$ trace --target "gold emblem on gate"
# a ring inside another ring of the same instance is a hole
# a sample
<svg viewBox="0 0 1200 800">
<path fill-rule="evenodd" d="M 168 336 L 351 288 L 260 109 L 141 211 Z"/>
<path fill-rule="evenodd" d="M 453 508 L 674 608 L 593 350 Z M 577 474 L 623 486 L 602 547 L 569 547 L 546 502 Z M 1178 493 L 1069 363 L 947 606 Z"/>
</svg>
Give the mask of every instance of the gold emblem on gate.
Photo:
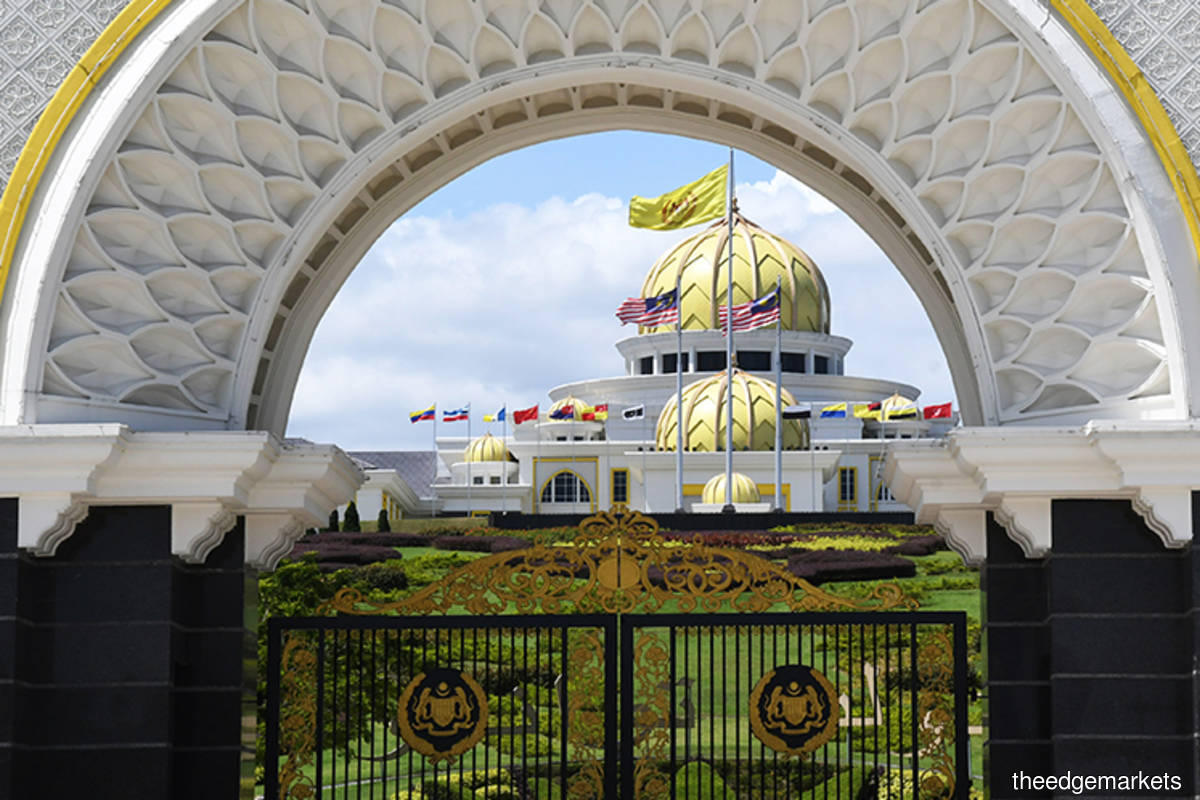
<svg viewBox="0 0 1200 800">
<path fill-rule="evenodd" d="M 474 678 L 465 672 L 447 668 L 435 668 L 414 678 L 407 684 L 399 699 L 398 722 L 401 737 L 413 750 L 426 756 L 433 762 L 458 756 L 475 746 L 484 735 L 487 721 L 487 707 L 486 696 L 482 688 Z"/>
<path fill-rule="evenodd" d="M 825 676 L 815 669 L 804 665 L 787 665 L 776 668 L 762 677 L 751 693 L 749 714 L 753 733 L 763 744 L 776 751 L 794 755 L 810 753 L 823 745 L 836 735 L 839 711 L 834 688 Z"/>
</svg>

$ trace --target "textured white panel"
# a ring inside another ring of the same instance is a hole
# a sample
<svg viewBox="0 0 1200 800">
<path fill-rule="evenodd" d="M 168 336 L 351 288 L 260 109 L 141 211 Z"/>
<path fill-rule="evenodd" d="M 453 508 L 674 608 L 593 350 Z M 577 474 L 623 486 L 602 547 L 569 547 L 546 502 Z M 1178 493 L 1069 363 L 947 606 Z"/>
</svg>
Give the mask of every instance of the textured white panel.
<svg viewBox="0 0 1200 800">
<path fill-rule="evenodd" d="M 40 389 L 46 394 L 236 417 L 231 389 L 251 310 L 281 297 L 259 293 L 285 279 L 266 270 L 311 203 L 368 144 L 409 116 L 483 75 L 610 50 L 669 56 L 778 89 L 825 116 L 830 130 L 856 138 L 894 169 L 958 260 L 937 267 L 968 286 L 975 308 L 958 310 L 963 319 L 978 319 L 987 352 L 975 354 L 996 377 L 996 421 L 1011 422 L 1042 412 L 1121 403 L 1170 391 L 1156 300 L 1131 217 L 1098 146 L 1031 51 L 976 0 L 797 0 L 747 3 L 742 0 L 477 0 L 245 0 L 185 55 L 141 114 L 92 197 L 62 278 Z M 410 175 L 482 132 L 578 109 L 623 105 L 671 109 L 770 133 L 766 119 L 749 119 L 706 98 L 616 83 L 526 97 L 435 136 L 399 162 Z M 1191 11 L 1169 11 L 1167 2 L 1136 11 L 1138 20 L 1154 13 L 1186 39 Z M 313 275 L 288 276 L 282 303 L 292 309 Z M 344 235 L 355 221 L 345 216 L 336 225 Z"/>
</svg>

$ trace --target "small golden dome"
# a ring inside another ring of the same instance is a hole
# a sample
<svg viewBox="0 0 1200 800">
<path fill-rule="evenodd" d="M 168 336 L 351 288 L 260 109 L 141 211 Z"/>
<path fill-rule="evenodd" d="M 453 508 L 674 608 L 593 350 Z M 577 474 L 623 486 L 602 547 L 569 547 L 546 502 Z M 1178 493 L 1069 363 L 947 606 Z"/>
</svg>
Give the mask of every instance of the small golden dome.
<svg viewBox="0 0 1200 800">
<path fill-rule="evenodd" d="M 761 499 L 756 483 L 747 476 L 741 473 L 734 472 L 732 476 L 733 484 L 732 503 L 759 503 Z M 702 490 L 702 503 L 709 504 L 724 504 L 726 500 L 726 475 L 722 473 L 709 479 Z"/>
<path fill-rule="evenodd" d="M 504 441 L 487 433 L 470 442 L 465 452 L 464 462 L 490 462 L 511 460 L 511 456 Z"/>
<path fill-rule="evenodd" d="M 576 421 L 582 421 L 584 413 L 591 410 L 592 406 L 584 401 L 573 396 L 569 396 L 554 403 L 549 407 L 548 416 L 550 416 L 569 405 L 573 407 L 571 420 Z M 567 421 L 566 417 L 561 421 Z M 551 421 L 557 421 L 552 418 Z"/>
<path fill-rule="evenodd" d="M 733 375 L 733 446 L 734 450 L 773 450 L 775 439 L 775 383 L 736 369 Z M 725 401 L 730 393 L 726 390 L 727 374 L 723 371 L 712 376 L 693 382 L 683 390 L 684 427 L 683 446 L 685 451 L 721 451 L 725 449 L 727 415 Z M 674 451 L 676 446 L 677 404 L 674 394 L 663 408 L 656 425 L 656 446 L 658 450 Z M 783 420 L 783 450 L 807 449 L 809 440 L 807 425 L 795 420 Z M 780 394 L 783 407 L 795 404 L 795 398 L 784 388 Z"/>
<path fill-rule="evenodd" d="M 831 304 L 827 284 L 813 260 L 800 248 L 734 213 L 734 251 L 733 304 L 749 302 L 767 293 L 781 280 L 781 322 L 784 330 L 830 333 Z M 729 225 L 723 218 L 681 242 L 658 259 L 647 275 L 642 288 L 641 297 L 651 297 L 673 290 L 678 279 L 681 292 L 681 317 L 683 330 L 718 329 L 718 308 L 726 304 Z M 643 333 L 674 330 L 674 325 L 639 329 Z"/>
</svg>

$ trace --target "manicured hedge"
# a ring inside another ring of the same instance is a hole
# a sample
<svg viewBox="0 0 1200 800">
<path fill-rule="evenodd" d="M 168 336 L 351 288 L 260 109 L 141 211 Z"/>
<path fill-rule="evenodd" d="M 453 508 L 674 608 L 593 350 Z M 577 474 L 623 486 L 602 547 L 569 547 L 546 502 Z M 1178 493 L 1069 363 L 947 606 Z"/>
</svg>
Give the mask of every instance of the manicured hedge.
<svg viewBox="0 0 1200 800">
<path fill-rule="evenodd" d="M 870 580 L 911 577 L 916 576 L 916 564 L 898 555 L 876 552 L 827 550 L 815 550 L 788 556 L 787 569 L 794 575 L 814 583 L 837 581 Z"/>
</svg>

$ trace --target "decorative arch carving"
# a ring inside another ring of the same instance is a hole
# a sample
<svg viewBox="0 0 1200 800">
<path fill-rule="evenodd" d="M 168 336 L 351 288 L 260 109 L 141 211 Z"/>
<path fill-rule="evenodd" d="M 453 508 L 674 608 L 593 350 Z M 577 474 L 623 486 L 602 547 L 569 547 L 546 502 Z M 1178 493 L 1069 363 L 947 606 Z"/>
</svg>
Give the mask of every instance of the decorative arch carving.
<svg viewBox="0 0 1200 800">
<path fill-rule="evenodd" d="M 223 0 L 189 16 L 182 8 L 162 20 L 157 35 L 179 34 L 179 45 L 158 48 L 136 99 L 101 96 L 77 135 L 104 134 L 75 144 L 37 206 L 37 223 L 19 248 L 7 301 L 11 347 L 3 366 L 6 422 L 118 418 L 148 427 L 283 428 L 300 364 L 320 315 L 357 259 L 395 216 L 461 172 L 501 152 L 552 137 L 622 127 L 681 132 L 736 144 L 805 179 L 835 199 L 874 235 L 917 292 L 944 346 L 967 422 L 988 424 L 1114 417 L 1188 416 L 1190 373 L 1184 360 L 1178 295 L 1170 260 L 1186 243 L 1186 224 L 1178 213 L 1152 218 L 1138 192 L 1169 187 L 1157 163 L 1131 163 L 1137 147 L 1122 145 L 1080 88 L 1080 64 L 1065 65 L 1018 11 L 994 0 L 916 2 L 599 0 L 394 0 Z"/>
</svg>

